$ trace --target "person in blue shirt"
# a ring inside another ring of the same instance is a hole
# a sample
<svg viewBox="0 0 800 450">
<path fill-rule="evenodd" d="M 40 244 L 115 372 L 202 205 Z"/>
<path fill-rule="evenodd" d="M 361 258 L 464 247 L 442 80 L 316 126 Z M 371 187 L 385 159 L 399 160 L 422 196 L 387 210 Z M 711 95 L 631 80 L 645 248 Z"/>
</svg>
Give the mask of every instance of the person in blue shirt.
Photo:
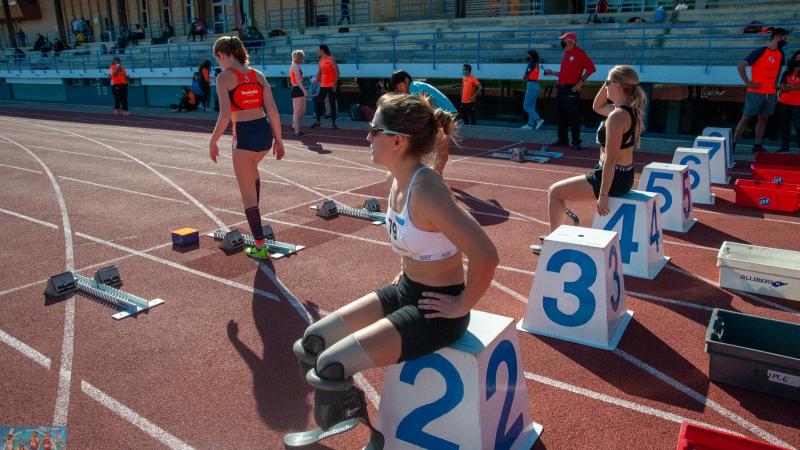
<svg viewBox="0 0 800 450">
<path fill-rule="evenodd" d="M 418 81 L 413 81 L 409 73 L 401 70 L 393 73 L 390 79 L 390 84 L 394 90 L 403 93 L 408 93 L 414 95 L 424 94 L 432 99 L 434 108 L 438 108 L 450 113 L 457 113 L 457 110 L 453 103 L 440 91 L 433 86 L 427 83 Z M 437 150 L 433 169 L 441 175 L 443 175 L 443 171 L 449 156 L 449 136 L 443 135 L 438 137 L 440 141 L 436 146 Z"/>
</svg>

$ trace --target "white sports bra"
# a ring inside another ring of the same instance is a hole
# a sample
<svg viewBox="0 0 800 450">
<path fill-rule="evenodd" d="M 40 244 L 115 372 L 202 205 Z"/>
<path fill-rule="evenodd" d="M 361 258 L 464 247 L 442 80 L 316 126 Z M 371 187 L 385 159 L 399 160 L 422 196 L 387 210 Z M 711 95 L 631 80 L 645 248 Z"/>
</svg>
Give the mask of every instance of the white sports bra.
<svg viewBox="0 0 800 450">
<path fill-rule="evenodd" d="M 413 174 L 405 196 L 405 204 L 401 213 L 397 213 L 392 205 L 392 194 L 389 195 L 389 205 L 386 224 L 388 229 L 391 247 L 394 252 L 417 261 L 433 261 L 446 259 L 459 252 L 459 248 L 446 238 L 443 233 L 420 230 L 415 227 L 408 213 L 409 196 L 416 177 L 427 166 L 422 166 Z"/>
</svg>

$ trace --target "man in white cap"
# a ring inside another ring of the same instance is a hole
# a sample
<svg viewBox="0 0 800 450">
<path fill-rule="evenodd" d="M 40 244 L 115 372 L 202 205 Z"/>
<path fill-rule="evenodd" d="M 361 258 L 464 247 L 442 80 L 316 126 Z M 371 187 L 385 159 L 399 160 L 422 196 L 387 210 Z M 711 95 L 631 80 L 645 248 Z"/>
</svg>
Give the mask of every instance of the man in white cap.
<svg viewBox="0 0 800 450">
<path fill-rule="evenodd" d="M 565 146 L 569 145 L 567 130 L 571 128 L 572 142 L 572 149 L 576 151 L 581 150 L 580 127 L 580 91 L 584 83 L 596 70 L 592 61 L 582 49 L 577 47 L 577 35 L 571 31 L 560 35 L 561 45 L 565 50 L 559 73 L 546 68 L 545 75 L 558 75 L 557 105 L 558 127 L 558 140 L 553 146 Z"/>
</svg>

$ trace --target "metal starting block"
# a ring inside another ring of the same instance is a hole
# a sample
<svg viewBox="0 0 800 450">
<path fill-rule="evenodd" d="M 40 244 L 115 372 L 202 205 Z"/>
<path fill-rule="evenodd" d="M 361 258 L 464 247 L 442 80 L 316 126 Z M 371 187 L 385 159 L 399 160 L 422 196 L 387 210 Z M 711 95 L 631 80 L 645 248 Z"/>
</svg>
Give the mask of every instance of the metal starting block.
<svg viewBox="0 0 800 450">
<path fill-rule="evenodd" d="M 232 250 L 245 246 L 243 245 L 254 246 L 255 242 L 253 236 L 248 234 L 243 234 L 238 230 L 227 232 L 219 230 L 206 234 L 212 238 L 222 241 L 219 246 L 225 250 Z M 287 255 L 295 253 L 304 248 L 303 246 L 277 241 L 273 230 L 270 225 L 264 225 L 262 228 L 267 247 L 271 258 L 277 259 Z M 229 248 L 224 247 L 232 243 L 240 242 L 237 246 Z"/>
<path fill-rule="evenodd" d="M 344 205 L 338 203 L 333 200 L 328 200 L 319 205 L 314 205 L 310 208 L 316 210 L 316 215 L 325 218 L 335 217 L 337 215 L 341 215 L 368 220 L 375 225 L 384 225 L 386 222 L 386 214 L 381 212 L 380 201 L 375 198 L 370 198 L 365 201 L 363 208 L 354 208 Z"/>
<path fill-rule="evenodd" d="M 507 151 L 501 151 L 493 152 L 488 155 L 489 157 L 505 159 L 509 159 L 516 162 L 527 162 L 546 163 L 553 159 L 564 157 L 562 152 L 553 152 L 547 151 L 547 147 L 543 145 L 542 150 L 530 150 L 523 147 L 516 147 L 512 148 Z"/>
<path fill-rule="evenodd" d="M 164 303 L 162 299 L 155 299 L 150 301 L 117 289 L 105 282 L 121 285 L 121 281 L 116 265 L 96 271 L 93 278 L 67 272 L 55 275 L 49 279 L 45 294 L 52 297 L 68 297 L 78 291 L 82 292 L 94 298 L 111 304 L 124 310 L 113 315 L 114 319 L 119 320 L 139 313 L 143 311 Z"/>
</svg>

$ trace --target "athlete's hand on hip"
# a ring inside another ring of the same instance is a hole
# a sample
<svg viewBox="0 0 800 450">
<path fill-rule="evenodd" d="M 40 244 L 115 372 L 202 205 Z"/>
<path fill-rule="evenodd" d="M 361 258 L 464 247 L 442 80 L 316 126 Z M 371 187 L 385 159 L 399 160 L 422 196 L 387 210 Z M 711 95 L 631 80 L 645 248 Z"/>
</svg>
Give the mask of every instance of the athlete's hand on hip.
<svg viewBox="0 0 800 450">
<path fill-rule="evenodd" d="M 756 82 L 751 81 L 747 83 L 747 87 L 753 89 L 757 90 L 760 89 L 761 85 L 760 83 L 756 83 Z"/>
<path fill-rule="evenodd" d="M 211 141 L 210 144 L 210 151 L 209 155 L 211 160 L 215 163 L 217 163 L 217 158 L 219 154 L 219 151 L 218 146 L 216 141 Z"/>
<path fill-rule="evenodd" d="M 275 140 L 273 144 L 273 151 L 276 158 L 278 160 L 282 159 L 285 153 L 285 150 L 283 145 L 282 140 Z"/>
<path fill-rule="evenodd" d="M 423 297 L 418 303 L 419 309 L 426 311 L 425 318 L 429 319 L 438 318 L 448 318 L 452 319 L 461 317 L 465 315 L 470 311 L 465 307 L 461 295 L 455 296 L 432 292 L 424 292 Z"/>
<path fill-rule="evenodd" d="M 608 195 L 600 195 L 597 201 L 596 209 L 598 213 L 602 216 L 608 215 L 609 211 L 608 203 L 609 199 Z"/>
</svg>

